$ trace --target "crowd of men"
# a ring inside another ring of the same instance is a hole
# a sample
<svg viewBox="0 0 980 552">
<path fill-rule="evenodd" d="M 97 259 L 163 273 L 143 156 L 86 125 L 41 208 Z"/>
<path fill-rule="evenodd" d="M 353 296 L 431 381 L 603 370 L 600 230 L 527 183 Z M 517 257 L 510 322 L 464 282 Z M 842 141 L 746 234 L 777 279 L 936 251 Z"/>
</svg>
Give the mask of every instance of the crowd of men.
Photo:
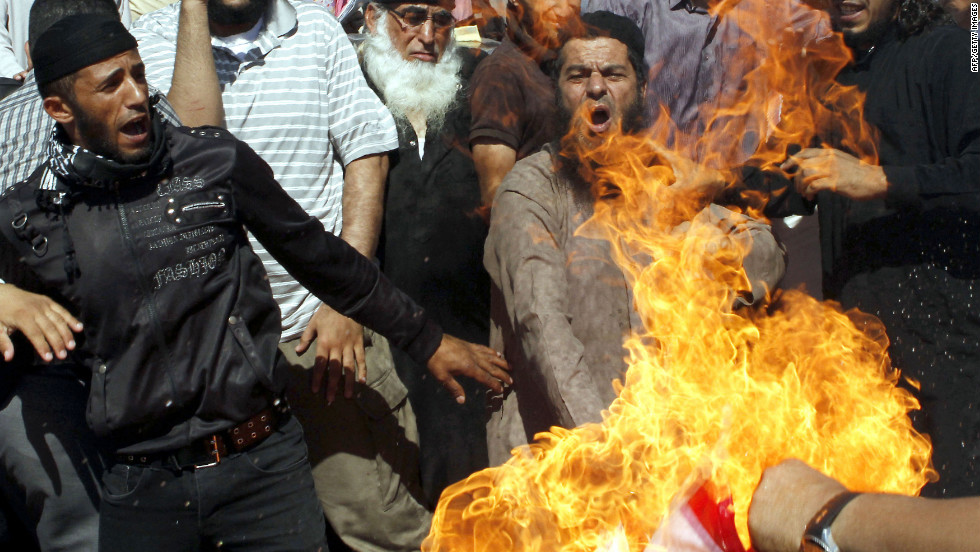
<svg viewBox="0 0 980 552">
<path fill-rule="evenodd" d="M 418 550 L 442 490 L 482 468 L 498 464 L 542 430 L 600 421 L 625 370 L 623 339 L 641 328 L 624 275 L 612 261 L 608 244 L 575 232 L 609 196 L 596 195 L 593 167 L 577 157 L 614 133 L 642 136 L 657 117 L 670 117 L 677 134 L 666 138 L 699 176 L 674 185 L 695 187 L 705 204 L 697 216 L 718 224 L 728 242 L 750 244 L 746 289 L 733 290 L 741 309 L 766 304 L 790 262 L 768 223 L 740 214 L 746 198 L 764 197 L 767 216 L 812 215 L 819 223 L 820 279 L 825 296 L 883 319 L 894 364 L 919 382 L 916 427 L 932 436 L 939 479 L 922 492 L 936 500 L 855 493 L 797 461 L 767 469 L 753 502 L 749 523 L 757 550 L 797 550 L 803 537 L 814 550 L 971 550 L 980 521 L 980 241 L 980 78 L 970 67 L 970 37 L 929 0 L 838 0 L 817 7 L 783 0 L 769 23 L 790 33 L 798 50 L 840 31 L 854 59 L 836 78 L 866 93 L 865 119 L 877 129 L 879 165 L 864 163 L 828 134 L 821 147 L 803 147 L 774 172 L 743 165 L 760 141 L 749 133 L 732 138 L 726 151 L 706 151 L 689 138 L 703 134 L 706 116 L 732 103 L 761 59 L 744 56 L 749 0 L 718 6 L 713 0 L 511 0 L 470 17 L 487 35 L 497 21 L 499 44 L 482 48 L 457 45 L 454 0 L 360 2 L 361 32 L 349 37 L 331 11 L 308 0 L 181 0 L 131 21 L 128 3 L 106 0 L 3 1 L 30 12 L 28 27 L 3 28 L 18 48 L 3 76 L 14 78 L 0 104 L 0 404 L 0 496 L 7 527 L 0 526 L 0 544 L 43 550 Z"/>
</svg>

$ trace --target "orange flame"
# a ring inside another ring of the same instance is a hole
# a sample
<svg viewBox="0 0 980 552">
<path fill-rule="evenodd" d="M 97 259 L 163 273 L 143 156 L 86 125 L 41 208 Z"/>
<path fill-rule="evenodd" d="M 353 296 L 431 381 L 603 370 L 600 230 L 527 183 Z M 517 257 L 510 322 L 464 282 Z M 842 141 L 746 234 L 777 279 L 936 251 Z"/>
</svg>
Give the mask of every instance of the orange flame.
<svg viewBox="0 0 980 552">
<path fill-rule="evenodd" d="M 914 494 L 933 476 L 928 439 L 913 430 L 906 413 L 919 406 L 909 392 L 895 386 L 900 374 L 890 366 L 884 329 L 875 318 L 853 310 L 843 314 L 835 303 L 820 303 L 797 291 L 784 294 L 785 307 L 777 312 L 733 311 L 733 291 L 747 288 L 742 262 L 749 251 L 698 213 L 702 205 L 671 188 L 675 171 L 661 163 L 653 146 L 678 137 L 662 116 L 650 136 L 609 136 L 599 147 L 578 153 L 584 165 L 597 167 L 590 177 L 597 187 L 618 189 L 618 196 L 597 201 L 595 215 L 578 232 L 611 241 L 614 257 L 634 289 L 635 307 L 648 331 L 627 340 L 629 369 L 602 423 L 539 434 L 535 443 L 515 450 L 507 464 L 480 472 L 444 491 L 424 551 L 560 550 L 564 551 L 643 550 L 669 511 L 672 499 L 700 473 L 731 493 L 740 538 L 748 543 L 747 512 L 750 498 L 764 468 L 789 457 L 800 458 L 856 490 Z M 831 137 L 835 144 L 874 162 L 873 135 L 859 118 L 863 99 L 854 89 L 838 86 L 832 79 L 850 59 L 839 35 L 808 44 L 806 53 L 792 46 L 795 34 L 760 23 L 743 50 L 763 48 L 762 62 L 749 76 L 744 94 L 724 112 L 710 114 L 706 132 L 697 138 L 695 151 L 716 153 L 701 160 L 723 169 L 736 161 L 731 138 L 751 133 L 764 138 L 749 161 L 764 167 L 775 168 L 793 144 L 806 146 Z M 766 2 L 758 2 L 758 22 L 770 21 Z M 674 226 L 684 219 L 683 233 Z"/>
</svg>

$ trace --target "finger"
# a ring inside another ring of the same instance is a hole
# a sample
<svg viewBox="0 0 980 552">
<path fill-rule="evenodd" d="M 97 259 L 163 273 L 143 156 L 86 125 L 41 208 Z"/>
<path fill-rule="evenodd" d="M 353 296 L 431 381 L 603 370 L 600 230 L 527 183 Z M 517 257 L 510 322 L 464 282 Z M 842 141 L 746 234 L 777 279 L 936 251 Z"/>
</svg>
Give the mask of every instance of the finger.
<svg viewBox="0 0 980 552">
<path fill-rule="evenodd" d="M 450 393 L 458 404 L 465 404 L 465 393 L 462 387 L 452 376 L 448 376 L 448 378 L 440 381 L 442 384 Z"/>
<path fill-rule="evenodd" d="M 495 377 L 488 371 L 489 365 L 486 366 L 480 365 L 478 360 L 478 363 L 475 369 L 468 371 L 463 374 L 470 377 L 480 383 L 498 393 L 502 393 L 503 389 L 502 378 Z M 509 377 L 501 371 L 497 370 L 501 375 L 509 380 Z"/>
<path fill-rule="evenodd" d="M 9 362 L 13 360 L 14 352 L 14 347 L 5 326 L 0 325 L 0 352 L 2 354 L 5 361 Z"/>
<path fill-rule="evenodd" d="M 84 328 L 82 322 L 75 318 L 69 311 L 59 304 L 52 302 L 50 307 L 52 311 L 60 317 L 62 322 L 68 326 L 72 331 L 77 333 L 82 331 Z"/>
<path fill-rule="evenodd" d="M 42 329 L 35 324 L 24 328 L 20 328 L 21 333 L 26 337 L 42 360 L 49 362 L 53 360 L 54 356 L 50 347 L 46 336 Z"/>
<path fill-rule="evenodd" d="M 799 170 L 799 164 L 798 160 L 791 156 L 785 160 L 781 165 L 780 163 L 780 169 L 786 172 L 793 172 Z"/>
<path fill-rule="evenodd" d="M 509 369 L 505 361 L 502 366 L 500 365 L 501 359 L 491 358 L 488 357 L 481 362 L 480 366 L 482 370 L 493 378 L 509 385 L 513 383 L 511 376 L 505 370 Z"/>
<path fill-rule="evenodd" d="M 500 373 L 510 384 L 510 376 L 502 370 L 510 371 L 510 367 L 506 360 L 501 353 L 489 347 L 478 345 L 473 345 L 476 358 L 485 359 L 488 364 L 488 368 L 497 367 L 495 371 Z"/>
<path fill-rule="evenodd" d="M 367 382 L 367 374 L 366 353 L 362 339 L 355 344 L 354 351 L 355 359 L 357 370 L 357 381 L 364 384 Z"/>
<path fill-rule="evenodd" d="M 42 313 L 48 323 L 43 328 L 49 343 L 53 347 L 60 358 L 64 358 L 67 356 L 66 349 L 74 349 L 75 343 L 71 328 L 62 315 L 53 310 L 49 310 Z"/>
<path fill-rule="evenodd" d="M 311 378 L 311 391 L 315 394 L 319 394 L 320 390 L 321 390 L 327 366 L 326 359 L 318 356 L 315 360 Z"/>
<path fill-rule="evenodd" d="M 335 401 L 338 386 L 343 375 L 343 370 L 342 359 L 338 356 L 332 356 L 338 354 L 334 352 L 331 357 L 327 362 L 328 370 L 327 376 L 328 380 L 327 385 L 326 396 L 328 405 Z"/>
<path fill-rule="evenodd" d="M 354 388 L 354 380 L 357 367 L 354 355 L 353 349 L 349 347 L 344 349 L 343 358 L 344 395 L 348 399 L 353 398 Z"/>
<path fill-rule="evenodd" d="M 316 334 L 315 324 L 309 323 L 303 333 L 298 344 L 295 349 L 295 352 L 300 355 L 304 354 L 316 337 L 317 333 Z"/>
</svg>

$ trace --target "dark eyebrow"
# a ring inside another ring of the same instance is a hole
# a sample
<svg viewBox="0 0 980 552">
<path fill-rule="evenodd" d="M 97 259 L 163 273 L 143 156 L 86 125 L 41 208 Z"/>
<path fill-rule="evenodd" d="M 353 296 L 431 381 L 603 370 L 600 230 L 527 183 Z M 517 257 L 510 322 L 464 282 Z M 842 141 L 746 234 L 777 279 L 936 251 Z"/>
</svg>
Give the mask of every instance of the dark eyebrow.
<svg viewBox="0 0 980 552">
<path fill-rule="evenodd" d="M 610 65 L 605 65 L 600 67 L 600 71 L 606 73 L 604 72 L 617 71 L 626 71 L 629 66 L 622 64 L 614 64 Z"/>
<path fill-rule="evenodd" d="M 98 84 L 97 89 L 100 89 L 106 86 L 119 75 L 119 74 L 125 70 L 122 68 L 117 68 L 101 80 Z"/>
<path fill-rule="evenodd" d="M 629 66 L 622 64 L 609 64 L 607 65 L 603 65 L 598 68 L 600 72 L 604 73 L 612 71 L 626 71 Z M 570 72 L 586 70 L 591 71 L 592 65 L 578 64 L 566 66 L 563 72 Z"/>
</svg>

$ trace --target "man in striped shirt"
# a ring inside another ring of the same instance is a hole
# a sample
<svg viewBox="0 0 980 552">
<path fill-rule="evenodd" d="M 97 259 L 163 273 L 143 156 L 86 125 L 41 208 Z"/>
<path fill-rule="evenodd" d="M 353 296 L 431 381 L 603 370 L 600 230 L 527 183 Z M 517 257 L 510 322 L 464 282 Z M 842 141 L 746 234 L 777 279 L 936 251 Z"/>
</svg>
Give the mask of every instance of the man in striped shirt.
<svg viewBox="0 0 980 552">
<path fill-rule="evenodd" d="M 368 257 L 373 257 L 378 238 L 388 151 L 399 147 L 393 117 L 364 81 L 355 52 L 338 22 L 322 6 L 297 0 L 250 0 L 233 6 L 219 0 L 207 3 L 215 68 L 221 92 L 225 127 L 247 143 L 271 166 L 280 185 L 309 213 Z M 291 383 L 290 396 L 294 411 L 309 430 L 308 442 L 320 500 L 332 525 L 348 544 L 360 550 L 398 550 L 418 546 L 400 541 L 428 523 L 428 514 L 417 499 L 418 459 L 399 439 L 411 441 L 415 429 L 403 386 L 391 370 L 391 362 L 365 358 L 361 327 L 324 306 L 281 267 L 254 239 L 252 245 L 265 264 L 272 290 L 282 312 L 282 351 L 294 365 L 313 369 L 313 393 L 319 392 L 329 364 L 327 403 L 317 402 L 311 392 Z M 185 24 L 178 3 L 141 17 L 133 29 L 152 86 L 175 93 L 208 93 L 208 86 L 174 76 L 174 64 L 183 54 L 176 47 L 178 29 Z M 345 400 L 332 401 L 342 373 Z M 316 352 L 298 357 L 315 339 Z M 367 382 L 366 364 L 371 364 L 371 382 Z M 355 369 L 362 386 L 353 386 Z"/>
</svg>

